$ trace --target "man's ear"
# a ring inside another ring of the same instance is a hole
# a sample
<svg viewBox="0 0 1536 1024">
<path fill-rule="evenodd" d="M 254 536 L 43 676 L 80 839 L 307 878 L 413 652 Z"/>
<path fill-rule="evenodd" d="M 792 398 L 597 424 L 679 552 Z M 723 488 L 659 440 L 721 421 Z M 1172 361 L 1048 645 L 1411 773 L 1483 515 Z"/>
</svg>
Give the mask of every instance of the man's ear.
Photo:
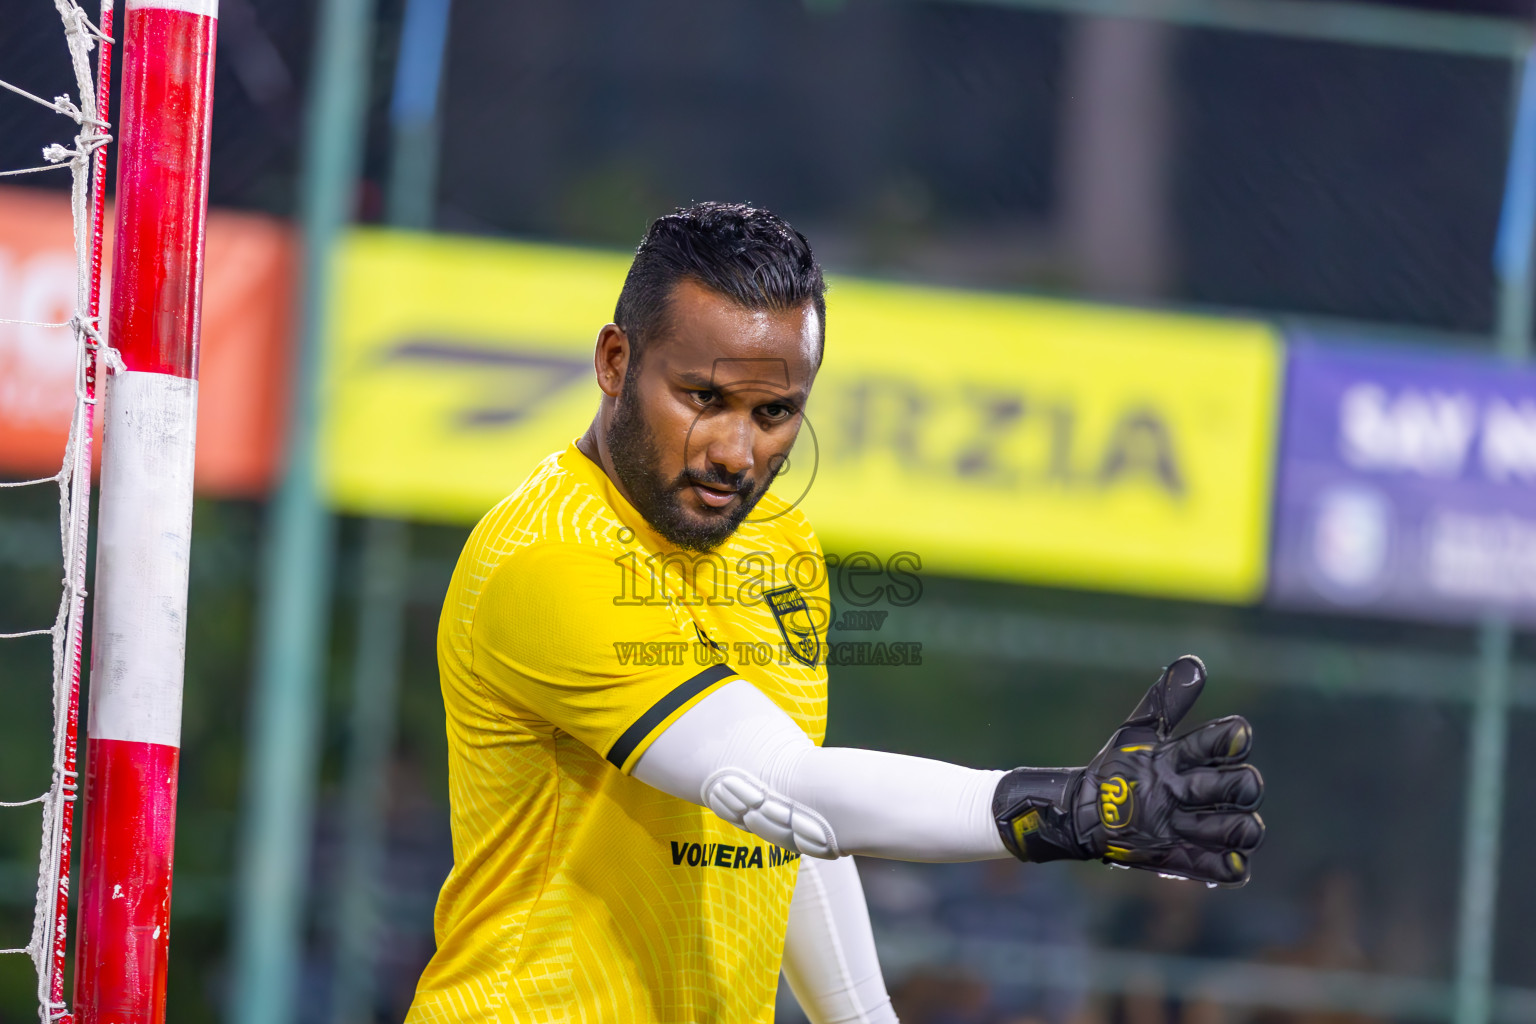
<svg viewBox="0 0 1536 1024">
<path fill-rule="evenodd" d="M 632 354 L 630 343 L 625 331 L 615 324 L 611 323 L 603 327 L 597 338 L 594 356 L 594 365 L 598 386 L 608 397 L 615 398 L 621 393 L 624 380 Z"/>
</svg>

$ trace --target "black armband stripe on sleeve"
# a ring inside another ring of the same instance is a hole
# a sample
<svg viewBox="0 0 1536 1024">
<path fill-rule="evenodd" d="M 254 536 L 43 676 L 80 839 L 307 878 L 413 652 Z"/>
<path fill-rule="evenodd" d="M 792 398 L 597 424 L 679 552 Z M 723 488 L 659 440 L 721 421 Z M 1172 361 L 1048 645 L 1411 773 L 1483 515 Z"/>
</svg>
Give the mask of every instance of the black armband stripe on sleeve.
<svg viewBox="0 0 1536 1024">
<path fill-rule="evenodd" d="M 666 718 L 689 700 L 716 683 L 736 675 L 735 670 L 724 664 L 717 664 L 703 670 L 668 692 L 623 732 L 607 754 L 607 760 L 622 771 L 626 761 L 639 744 Z"/>
</svg>

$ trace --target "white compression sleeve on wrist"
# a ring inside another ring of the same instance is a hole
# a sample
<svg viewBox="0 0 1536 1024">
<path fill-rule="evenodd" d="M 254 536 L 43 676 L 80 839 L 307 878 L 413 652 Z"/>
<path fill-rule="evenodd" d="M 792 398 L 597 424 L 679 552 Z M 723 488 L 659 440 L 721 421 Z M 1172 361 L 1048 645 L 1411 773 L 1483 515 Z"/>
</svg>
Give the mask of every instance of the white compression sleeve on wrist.
<svg viewBox="0 0 1536 1024">
<path fill-rule="evenodd" d="M 852 858 L 830 861 L 802 858 L 789 916 L 782 971 L 811 1024 L 897 1024 L 881 973 L 859 875 Z"/>
<path fill-rule="evenodd" d="M 851 748 L 817 748 L 787 714 L 749 682 L 737 680 L 704 698 L 657 737 L 633 769 L 634 777 L 665 792 L 711 808 L 725 820 L 785 848 L 814 857 L 833 858 L 852 853 L 912 861 L 963 861 L 1008 857 L 991 815 L 991 800 L 1002 771 L 979 771 L 929 759 Z"/>
</svg>

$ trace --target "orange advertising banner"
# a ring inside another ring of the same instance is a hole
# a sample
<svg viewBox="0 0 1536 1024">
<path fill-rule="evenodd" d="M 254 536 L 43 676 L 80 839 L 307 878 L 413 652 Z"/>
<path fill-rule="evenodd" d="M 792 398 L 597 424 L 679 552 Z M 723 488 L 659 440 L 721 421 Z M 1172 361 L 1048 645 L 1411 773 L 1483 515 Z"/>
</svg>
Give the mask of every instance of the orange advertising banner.
<svg viewBox="0 0 1536 1024">
<path fill-rule="evenodd" d="M 295 242 L 289 226 L 266 216 L 215 210 L 209 213 L 200 353 L 196 485 L 200 493 L 221 496 L 258 496 L 266 491 L 274 479 L 279 454 L 288 376 Z M 0 477 L 15 478 L 50 475 L 61 465 L 73 403 L 74 346 L 69 329 L 0 322 Z M 54 324 L 68 319 L 73 308 L 76 276 L 70 208 L 66 192 L 0 187 L 0 319 Z M 108 210 L 102 312 L 109 308 L 112 213 Z"/>
</svg>

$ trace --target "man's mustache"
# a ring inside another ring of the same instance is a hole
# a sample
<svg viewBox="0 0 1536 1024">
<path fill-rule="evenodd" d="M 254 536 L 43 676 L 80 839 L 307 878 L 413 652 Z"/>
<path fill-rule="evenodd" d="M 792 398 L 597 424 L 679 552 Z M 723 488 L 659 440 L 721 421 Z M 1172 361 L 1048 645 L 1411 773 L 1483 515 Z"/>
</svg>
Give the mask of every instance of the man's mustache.
<svg viewBox="0 0 1536 1024">
<path fill-rule="evenodd" d="M 684 487 L 699 484 L 739 493 L 744 497 L 748 496 L 756 489 L 745 471 L 727 475 L 713 467 L 696 470 L 686 470 L 674 481 L 673 489 L 680 489 Z"/>
</svg>

